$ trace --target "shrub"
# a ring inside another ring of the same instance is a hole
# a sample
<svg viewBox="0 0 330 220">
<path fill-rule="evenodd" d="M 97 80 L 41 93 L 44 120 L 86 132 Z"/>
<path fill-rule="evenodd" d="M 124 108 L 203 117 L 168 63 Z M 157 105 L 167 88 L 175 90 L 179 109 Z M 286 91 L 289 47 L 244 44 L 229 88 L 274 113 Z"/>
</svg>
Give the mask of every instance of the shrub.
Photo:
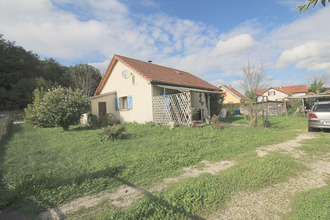
<svg viewBox="0 0 330 220">
<path fill-rule="evenodd" d="M 27 115 L 26 117 L 26 121 L 34 125 L 42 127 L 46 127 L 58 125 L 62 127 L 64 130 L 68 130 L 69 126 L 77 122 L 83 114 L 89 111 L 91 107 L 89 98 L 80 90 L 73 91 L 71 88 L 64 88 L 60 86 L 56 88 L 53 88 L 44 94 L 42 94 L 42 90 L 35 93 L 33 104 L 29 106 L 26 110 Z"/>
<path fill-rule="evenodd" d="M 211 119 L 212 127 L 218 130 L 221 130 L 222 129 L 222 125 L 221 125 L 219 116 L 217 115 L 213 115 Z"/>
<path fill-rule="evenodd" d="M 88 120 L 87 118 L 89 125 L 93 128 L 99 128 L 109 126 L 107 125 L 112 126 L 116 124 L 116 120 L 115 116 L 111 113 L 103 115 L 101 115 L 98 116 L 91 114 L 88 115 Z"/>
<path fill-rule="evenodd" d="M 0 118 L 0 144 L 1 142 L 4 137 L 8 132 L 10 130 L 12 123 L 12 121 L 10 117 L 6 117 L 8 118 Z"/>
<path fill-rule="evenodd" d="M 39 120 L 38 119 L 38 111 L 42 103 L 45 93 L 44 88 L 40 88 L 33 90 L 33 103 L 26 106 L 28 107 L 24 109 L 25 115 L 24 119 L 25 123 L 30 124 L 34 126 L 40 126 L 47 127 L 56 126 L 52 123 L 48 123 L 41 124 Z"/>
<path fill-rule="evenodd" d="M 123 138 L 126 133 L 126 130 L 125 125 L 121 124 L 122 125 L 107 126 L 103 128 L 102 129 L 100 133 L 102 141 L 103 140 L 110 140 L 112 141 L 117 140 Z"/>
</svg>

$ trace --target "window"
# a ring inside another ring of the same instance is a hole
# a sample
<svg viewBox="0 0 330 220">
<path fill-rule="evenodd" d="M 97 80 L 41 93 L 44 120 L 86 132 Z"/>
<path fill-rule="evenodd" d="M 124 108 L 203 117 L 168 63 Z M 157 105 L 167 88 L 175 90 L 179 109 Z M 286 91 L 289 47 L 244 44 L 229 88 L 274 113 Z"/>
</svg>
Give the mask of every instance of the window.
<svg viewBox="0 0 330 220">
<path fill-rule="evenodd" d="M 105 115 L 106 113 L 106 102 L 98 102 L 98 105 L 99 115 Z"/>
<path fill-rule="evenodd" d="M 268 94 L 268 96 L 275 96 L 275 91 L 269 91 Z"/>
<path fill-rule="evenodd" d="M 117 111 L 122 110 L 131 110 L 132 108 L 132 96 L 123 96 L 125 97 L 116 98 L 116 109 Z"/>
</svg>

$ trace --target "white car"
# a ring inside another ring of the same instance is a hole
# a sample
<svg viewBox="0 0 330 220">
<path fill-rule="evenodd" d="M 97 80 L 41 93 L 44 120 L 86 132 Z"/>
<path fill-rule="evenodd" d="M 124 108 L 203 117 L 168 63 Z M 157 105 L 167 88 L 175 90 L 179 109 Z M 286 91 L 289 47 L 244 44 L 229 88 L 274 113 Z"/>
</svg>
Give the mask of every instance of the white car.
<svg viewBox="0 0 330 220">
<path fill-rule="evenodd" d="M 323 129 L 330 129 L 330 101 L 324 101 L 320 102 L 315 102 L 309 114 L 308 123 L 308 130 L 309 132 L 318 130 Z"/>
</svg>

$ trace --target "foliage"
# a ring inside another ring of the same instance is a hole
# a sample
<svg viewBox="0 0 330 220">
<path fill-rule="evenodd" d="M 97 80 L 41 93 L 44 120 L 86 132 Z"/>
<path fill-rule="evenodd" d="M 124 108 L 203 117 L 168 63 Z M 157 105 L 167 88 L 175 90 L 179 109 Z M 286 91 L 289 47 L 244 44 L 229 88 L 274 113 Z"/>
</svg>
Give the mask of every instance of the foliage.
<svg viewBox="0 0 330 220">
<path fill-rule="evenodd" d="M 250 120 L 249 126 L 253 126 L 252 127 L 256 126 L 256 122 L 252 122 L 256 119 L 257 112 L 255 112 L 255 104 L 258 90 L 263 89 L 265 89 L 270 83 L 266 80 L 266 76 L 263 69 L 263 63 L 261 63 L 259 67 L 256 67 L 250 64 L 249 59 L 247 63 L 242 69 L 242 76 L 238 78 L 241 88 L 245 93 L 245 95 L 248 99 L 246 104 L 249 110 L 249 114 L 247 118 L 249 120 Z"/>
<path fill-rule="evenodd" d="M 101 115 L 98 116 L 91 114 L 88 115 L 88 124 L 93 128 L 99 128 L 109 126 L 107 125 L 111 126 L 115 124 L 117 120 L 116 120 L 115 116 L 111 113 L 103 115 Z"/>
<path fill-rule="evenodd" d="M 326 91 L 326 88 L 324 86 L 324 81 L 323 79 L 317 80 L 317 79 L 315 76 L 313 82 L 311 82 L 308 89 L 308 93 L 322 93 Z"/>
<path fill-rule="evenodd" d="M 310 5 L 313 5 L 313 9 L 314 8 L 316 4 L 317 4 L 319 0 L 307 0 L 308 2 L 308 3 L 304 5 L 300 5 L 295 8 L 295 10 L 299 9 L 299 13 L 298 11 L 299 15 L 304 8 L 305 13 L 306 13 L 308 8 L 309 8 Z M 325 7 L 326 5 L 327 0 L 321 0 L 322 5 Z M 330 3 L 330 0 L 327 1 Z"/>
<path fill-rule="evenodd" d="M 235 110 L 239 110 L 242 105 L 241 103 L 227 103 L 222 105 L 224 106 L 222 107 L 226 108 L 227 116 L 230 116 L 235 115 Z"/>
<path fill-rule="evenodd" d="M 213 93 L 211 94 L 210 95 L 210 115 L 219 115 L 222 108 L 222 104 L 224 99 L 224 97 L 222 93 Z"/>
<path fill-rule="evenodd" d="M 330 215 L 330 189 L 327 185 L 327 187 L 309 190 L 310 191 L 300 193 L 294 197 L 294 202 L 291 204 L 293 216 L 290 217 L 293 219 L 325 219 L 323 220 L 329 219 Z"/>
<path fill-rule="evenodd" d="M 67 88 L 82 89 L 89 97 L 96 88 L 101 78 L 99 71 L 93 67 L 89 65 L 80 64 L 70 68 L 63 66 L 52 58 L 47 58 L 44 60 L 40 60 L 38 55 L 30 51 L 26 51 L 23 47 L 15 45 L 15 42 L 3 39 L 3 37 L 0 33 L 0 111 L 9 110 L 22 110 L 27 107 L 27 104 L 32 102 L 34 90 L 42 87 L 46 90 L 52 88 L 52 86 L 61 86 Z"/>
<path fill-rule="evenodd" d="M 35 89 L 33 92 L 33 103 L 26 106 L 28 107 L 24 109 L 25 114 L 25 118 L 24 119 L 25 123 L 30 124 L 34 126 L 41 126 L 41 124 L 39 122 L 38 116 L 38 112 L 43 100 L 43 98 L 46 92 L 45 92 L 44 88 L 39 88 L 41 89 Z M 51 123 L 49 124 L 43 124 L 43 126 L 47 127 L 51 126 L 55 126 L 55 124 Z"/>
<path fill-rule="evenodd" d="M 101 139 L 105 140 L 109 140 L 114 141 L 120 139 L 122 139 L 126 133 L 126 129 L 124 124 L 121 124 L 112 126 L 109 125 L 103 128 L 102 129 L 100 133 Z"/>
<path fill-rule="evenodd" d="M 90 109 L 90 101 L 87 96 L 83 94 L 79 89 L 75 91 L 70 88 L 64 88 L 60 86 L 56 88 L 55 87 L 45 93 L 41 90 L 36 90 L 33 105 L 29 105 L 26 111 L 27 115 L 26 117 L 26 121 L 34 125 L 44 127 L 48 127 L 57 125 L 61 126 L 64 130 L 68 130 L 69 126 L 77 122 L 80 118 L 82 114 L 88 112 Z"/>
<path fill-rule="evenodd" d="M 93 95 L 102 77 L 99 70 L 92 66 L 87 64 L 80 64 L 72 67 L 69 67 L 67 71 L 67 75 L 70 76 L 72 84 L 74 87 L 84 91 L 84 92 L 88 97 Z"/>
<path fill-rule="evenodd" d="M 1 142 L 4 137 L 9 131 L 12 125 L 12 121 L 11 117 L 8 117 L 4 118 L 0 118 L 0 144 Z"/>
<path fill-rule="evenodd" d="M 214 128 L 218 130 L 222 129 L 222 125 L 221 125 L 219 116 L 217 115 L 213 115 L 211 118 L 211 123 L 213 127 Z"/>
</svg>

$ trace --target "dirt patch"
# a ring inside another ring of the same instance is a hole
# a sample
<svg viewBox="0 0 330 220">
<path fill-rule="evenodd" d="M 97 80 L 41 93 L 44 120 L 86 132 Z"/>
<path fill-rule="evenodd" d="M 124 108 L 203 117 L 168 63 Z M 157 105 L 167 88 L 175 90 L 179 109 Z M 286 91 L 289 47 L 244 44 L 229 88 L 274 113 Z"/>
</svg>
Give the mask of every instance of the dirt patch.
<svg viewBox="0 0 330 220">
<path fill-rule="evenodd" d="M 196 165 L 194 166 L 183 168 L 184 173 L 178 177 L 172 178 L 165 178 L 162 183 L 151 188 L 147 190 L 141 188 L 135 185 L 125 186 L 120 187 L 116 192 L 112 193 L 103 192 L 92 196 L 88 196 L 77 199 L 71 202 L 52 209 L 46 212 L 41 213 L 39 216 L 40 219 L 60 219 L 62 215 L 74 212 L 83 207 L 88 208 L 93 207 L 97 205 L 101 202 L 105 200 L 109 201 L 113 205 L 119 207 L 126 207 L 130 205 L 139 198 L 140 198 L 145 194 L 159 191 L 166 187 L 169 183 L 177 182 L 182 179 L 190 177 L 196 177 L 203 173 L 209 173 L 214 174 L 222 170 L 224 170 L 236 164 L 236 162 L 230 161 L 223 161 L 216 163 L 214 163 L 204 160 L 200 162 L 204 164 L 203 168 L 198 168 Z"/>
<path fill-rule="evenodd" d="M 308 166 L 312 170 L 303 172 L 297 178 L 290 178 L 287 182 L 274 185 L 274 186 L 252 193 L 249 192 L 239 193 L 233 196 L 226 209 L 220 211 L 209 218 L 211 219 L 280 219 L 281 214 L 287 213 L 291 211 L 290 206 L 292 197 L 297 193 L 320 187 L 326 186 L 325 180 L 327 179 L 330 174 L 330 169 L 329 154 L 324 155 L 322 158 L 316 158 L 312 161 L 306 157 L 304 152 L 296 149 L 297 147 L 302 146 L 301 141 L 315 138 L 315 136 L 309 133 L 305 133 L 300 135 L 295 139 L 280 144 L 263 147 L 258 149 L 257 152 L 259 156 L 263 156 L 272 151 L 280 151 L 289 154 L 295 158 L 296 158 L 302 163 Z"/>
</svg>

